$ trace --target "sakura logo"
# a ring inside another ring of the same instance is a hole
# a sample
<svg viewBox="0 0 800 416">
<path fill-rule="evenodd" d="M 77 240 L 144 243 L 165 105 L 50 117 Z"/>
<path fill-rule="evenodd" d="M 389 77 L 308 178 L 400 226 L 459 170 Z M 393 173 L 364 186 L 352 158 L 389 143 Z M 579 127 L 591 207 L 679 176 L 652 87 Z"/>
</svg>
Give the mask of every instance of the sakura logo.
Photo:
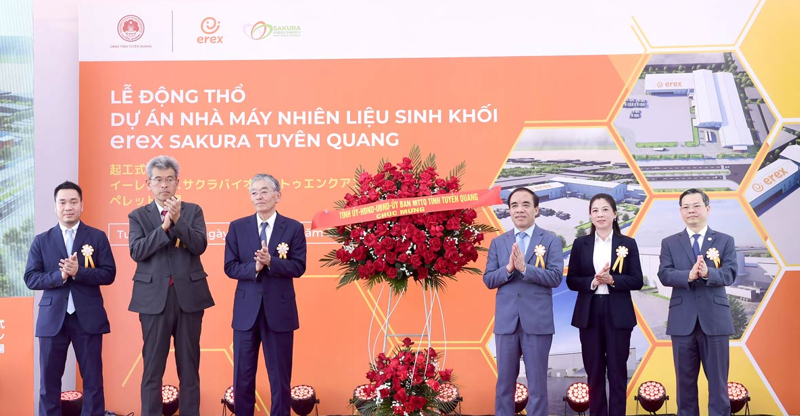
<svg viewBox="0 0 800 416">
<path fill-rule="evenodd" d="M 120 20 L 117 26 L 119 36 L 124 40 L 128 42 L 134 42 L 138 40 L 143 36 L 145 27 L 142 19 L 134 15 L 127 15 Z"/>
</svg>

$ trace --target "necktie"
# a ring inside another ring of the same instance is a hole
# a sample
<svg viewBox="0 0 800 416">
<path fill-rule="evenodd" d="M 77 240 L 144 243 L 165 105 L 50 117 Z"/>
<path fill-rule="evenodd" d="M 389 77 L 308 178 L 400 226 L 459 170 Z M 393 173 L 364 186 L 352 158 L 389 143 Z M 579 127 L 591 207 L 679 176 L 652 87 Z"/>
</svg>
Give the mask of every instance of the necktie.
<svg viewBox="0 0 800 416">
<path fill-rule="evenodd" d="M 166 210 L 161 211 L 161 217 L 162 223 L 168 212 L 168 210 L 164 209 Z M 169 231 L 169 227 L 168 226 L 167 231 Z"/>
<path fill-rule="evenodd" d="M 525 255 L 527 251 L 527 242 L 528 234 L 524 232 L 520 232 L 516 235 L 517 239 L 517 243 L 523 253 L 523 255 Z"/>
<path fill-rule="evenodd" d="M 262 241 L 266 244 L 268 245 L 267 230 L 269 223 L 265 221 L 266 222 L 262 222 L 261 227 L 260 237 L 260 241 Z"/>
<path fill-rule="evenodd" d="M 72 256 L 73 250 L 72 252 L 74 241 L 74 230 L 72 229 L 65 230 L 66 236 L 66 247 L 68 256 Z M 72 315 L 75 311 L 75 308 L 72 294 L 70 288 L 68 298 L 67 313 Z"/>
<path fill-rule="evenodd" d="M 699 234 L 694 234 L 692 237 L 694 241 L 692 247 L 695 258 L 700 255 L 700 249 L 699 242 L 701 235 Z"/>
</svg>

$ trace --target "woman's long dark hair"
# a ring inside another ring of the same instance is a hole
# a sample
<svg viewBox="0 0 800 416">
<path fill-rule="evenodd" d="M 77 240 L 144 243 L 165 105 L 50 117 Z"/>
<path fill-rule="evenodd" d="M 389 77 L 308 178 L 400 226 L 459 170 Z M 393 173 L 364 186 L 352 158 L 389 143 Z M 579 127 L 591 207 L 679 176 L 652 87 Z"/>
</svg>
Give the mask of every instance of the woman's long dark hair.
<svg viewBox="0 0 800 416">
<path fill-rule="evenodd" d="M 614 199 L 611 195 L 604 193 L 598 193 L 591 198 L 589 208 L 589 212 L 591 217 L 591 211 L 593 203 L 598 200 L 602 199 L 609 203 L 614 213 L 614 218 L 612 222 L 612 226 L 613 232 L 615 236 L 622 236 L 617 217 L 617 207 Z M 596 226 L 592 223 L 590 229 L 590 235 L 594 235 L 596 231 Z"/>
</svg>

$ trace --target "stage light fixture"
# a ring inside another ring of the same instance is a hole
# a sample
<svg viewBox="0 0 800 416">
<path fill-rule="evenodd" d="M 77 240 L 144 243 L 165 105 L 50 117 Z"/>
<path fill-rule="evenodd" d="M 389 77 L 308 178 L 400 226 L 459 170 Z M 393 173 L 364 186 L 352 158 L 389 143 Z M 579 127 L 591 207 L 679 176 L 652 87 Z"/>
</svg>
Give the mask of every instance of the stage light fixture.
<svg viewBox="0 0 800 416">
<path fill-rule="evenodd" d="M 298 416 L 306 416 L 311 413 L 315 405 L 320 402 L 316 397 L 315 389 L 311 386 L 307 385 L 300 385 L 292 387 L 291 392 L 291 408 Z"/>
<path fill-rule="evenodd" d="M 353 394 L 353 406 L 361 413 L 363 413 L 362 407 L 368 402 L 376 398 L 376 392 L 370 388 L 372 384 L 364 384 L 355 388 Z"/>
<path fill-rule="evenodd" d="M 655 414 L 664 404 L 666 400 L 668 400 L 664 386 L 660 383 L 656 381 L 646 381 L 639 386 L 637 395 L 633 398 L 641 405 L 643 409 L 651 414 Z"/>
<path fill-rule="evenodd" d="M 233 386 L 231 384 L 225 391 L 221 400 L 222 403 L 227 409 L 231 414 L 235 414 L 235 412 Z"/>
<path fill-rule="evenodd" d="M 178 411 L 179 407 L 179 390 L 177 386 L 171 385 L 162 385 L 162 414 L 165 416 L 172 416 Z"/>
<path fill-rule="evenodd" d="M 516 383 L 515 392 L 514 402 L 515 406 L 515 414 L 520 414 L 526 407 L 529 400 L 529 392 L 528 388 L 524 385 L 520 383 Z"/>
<path fill-rule="evenodd" d="M 436 398 L 437 404 L 437 408 L 441 414 L 445 415 L 453 413 L 459 404 L 463 399 L 460 397 L 458 388 L 454 385 L 450 383 L 442 383 L 439 387 L 438 393 Z"/>
<path fill-rule="evenodd" d="M 82 410 L 83 396 L 82 392 L 78 391 L 65 391 L 61 393 L 61 400 L 62 416 L 80 416 Z"/>
<path fill-rule="evenodd" d="M 589 408 L 589 389 L 587 384 L 583 382 L 577 382 L 570 385 L 567 390 L 566 395 L 563 399 L 569 406 L 572 410 L 580 414 L 585 413 Z"/>
<path fill-rule="evenodd" d="M 743 409 L 747 404 L 749 409 L 748 403 L 750 400 L 749 392 L 743 384 L 736 382 L 729 382 L 727 386 L 728 386 L 728 394 L 730 402 L 731 412 L 733 414 L 737 413 Z"/>
</svg>

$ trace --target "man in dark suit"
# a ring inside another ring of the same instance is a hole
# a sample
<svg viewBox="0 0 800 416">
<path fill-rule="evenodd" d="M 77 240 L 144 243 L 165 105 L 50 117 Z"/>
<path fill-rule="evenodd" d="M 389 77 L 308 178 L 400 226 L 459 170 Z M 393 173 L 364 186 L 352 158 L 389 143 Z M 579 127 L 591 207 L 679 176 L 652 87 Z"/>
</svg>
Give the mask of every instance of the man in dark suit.
<svg viewBox="0 0 800 416">
<path fill-rule="evenodd" d="M 678 387 L 678 415 L 699 416 L 697 381 L 701 362 L 708 381 L 709 395 L 708 415 L 730 415 L 730 404 L 727 392 L 727 381 L 729 369 L 729 336 L 735 333 L 725 287 L 734 283 L 737 271 L 735 243 L 731 236 L 711 230 L 707 225 L 707 217 L 710 212 L 710 201 L 705 193 L 696 189 L 688 189 L 679 198 L 680 211 L 687 228 L 683 231 L 662 240 L 658 277 L 663 285 L 673 287 L 669 307 L 667 333 L 672 338 L 674 362 Z"/>
<path fill-rule="evenodd" d="M 259 347 L 262 343 L 271 391 L 271 416 L 290 416 L 290 388 L 293 348 L 293 332 L 299 328 L 299 322 L 293 280 L 302 276 L 306 269 L 306 242 L 304 228 L 299 222 L 281 215 L 275 209 L 281 198 L 280 184 L 272 175 L 258 174 L 251 179 L 250 197 L 257 213 L 231 222 L 226 238 L 225 261 L 225 272 L 230 278 L 238 280 L 235 296 L 232 326 L 234 330 L 234 397 L 236 414 L 240 416 L 250 416 L 254 414 L 255 394 L 255 379 L 258 362 Z"/>
<path fill-rule="evenodd" d="M 520 355 L 524 359 L 530 395 L 526 413 L 531 416 L 544 416 L 548 414 L 547 378 L 548 358 L 554 332 L 552 289 L 559 286 L 563 277 L 563 249 L 560 239 L 555 234 L 535 226 L 535 218 L 538 213 L 538 195 L 526 188 L 518 188 L 510 194 L 508 204 L 514 228 L 491 241 L 486 268 L 483 278 L 485 285 L 490 289 L 497 289 L 494 328 L 498 373 L 495 406 L 497 416 L 513 416 L 515 387 L 520 365 Z"/>
<path fill-rule="evenodd" d="M 129 214 L 129 245 L 131 257 L 137 264 L 129 310 L 139 313 L 143 336 L 142 354 L 144 367 L 141 385 L 142 416 L 158 416 L 162 414 L 162 380 L 170 347 L 171 337 L 174 337 L 175 355 L 180 383 L 180 414 L 186 416 L 199 416 L 200 384 L 199 375 L 201 326 L 205 309 L 214 305 L 200 257 L 207 247 L 206 226 L 202 210 L 198 205 L 178 200 L 175 195 L 178 184 L 179 165 L 175 159 L 167 156 L 157 156 L 146 164 L 147 182 L 154 197 L 154 202 L 139 208 Z"/>
<path fill-rule="evenodd" d="M 57 186 L 54 193 L 59 224 L 47 231 L 36 236 L 31 246 L 24 278 L 27 288 L 34 290 L 44 290 L 39 305 L 39 315 L 36 325 L 36 335 L 39 339 L 40 351 L 40 389 L 39 416 L 61 416 L 61 381 L 64 371 L 69 344 L 73 345 L 83 381 L 84 398 L 82 416 L 102 416 L 105 411 L 102 362 L 102 334 L 110 333 L 110 325 L 104 308 L 100 285 L 109 285 L 114 282 L 116 273 L 115 263 L 106 234 L 81 222 L 80 218 L 83 210 L 82 191 L 77 184 L 67 181 Z"/>
</svg>

